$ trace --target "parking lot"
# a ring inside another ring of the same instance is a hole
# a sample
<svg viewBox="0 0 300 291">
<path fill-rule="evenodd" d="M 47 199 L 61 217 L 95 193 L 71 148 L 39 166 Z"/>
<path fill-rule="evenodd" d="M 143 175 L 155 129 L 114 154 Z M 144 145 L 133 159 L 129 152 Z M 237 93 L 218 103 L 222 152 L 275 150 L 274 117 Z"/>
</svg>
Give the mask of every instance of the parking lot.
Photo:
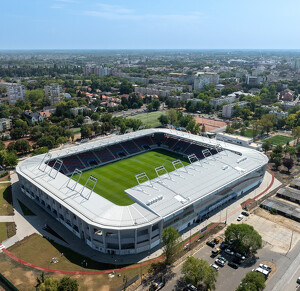
<svg viewBox="0 0 300 291">
<path fill-rule="evenodd" d="M 212 256 L 212 247 L 205 245 L 198 251 L 192 255 L 195 257 L 205 259 L 211 264 L 221 255 L 227 259 L 227 261 L 224 267 L 219 266 L 218 276 L 216 284 L 216 290 L 224 291 L 227 290 L 235 290 L 240 283 L 243 277 L 251 270 L 258 267 L 261 263 L 270 266 L 272 270 L 266 283 L 267 285 L 267 290 L 271 290 L 278 284 L 288 268 L 294 261 L 300 250 L 300 235 L 299 233 L 254 214 L 252 214 L 248 217 L 243 217 L 242 221 L 239 222 L 236 220 L 232 223 L 246 223 L 251 225 L 261 234 L 263 241 L 263 248 L 257 252 L 256 256 L 251 259 L 246 259 L 236 270 L 228 265 L 228 261 L 232 261 L 233 256 L 226 254 L 223 250 L 221 254 L 216 256 Z M 181 290 L 184 285 L 180 283 L 182 279 L 181 271 L 182 263 L 174 268 L 174 274 L 173 278 L 169 280 L 163 290 Z M 286 276 L 288 281 L 285 290 L 295 290 L 296 282 L 293 278 L 297 276 L 298 271 L 294 270 L 290 277 Z M 218 235 L 223 236 L 224 230 Z M 237 218 L 240 213 L 236 213 L 236 219 Z"/>
</svg>

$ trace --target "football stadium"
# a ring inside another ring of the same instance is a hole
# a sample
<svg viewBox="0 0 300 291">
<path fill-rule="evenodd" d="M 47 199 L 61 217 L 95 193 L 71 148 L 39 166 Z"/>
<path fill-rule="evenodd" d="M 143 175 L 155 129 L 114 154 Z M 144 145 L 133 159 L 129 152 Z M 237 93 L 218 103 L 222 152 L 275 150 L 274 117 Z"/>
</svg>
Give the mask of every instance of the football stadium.
<svg viewBox="0 0 300 291">
<path fill-rule="evenodd" d="M 139 253 L 150 250 L 160 244 L 162 231 L 165 227 L 172 226 L 180 232 L 193 224 L 198 223 L 225 204 L 237 199 L 260 185 L 264 176 L 268 160 L 263 153 L 247 148 L 171 129 L 145 129 L 106 138 L 28 158 L 18 164 L 17 171 L 22 192 L 53 216 L 62 224 L 77 236 L 85 241 L 87 245 L 99 252 L 122 255 Z"/>
</svg>

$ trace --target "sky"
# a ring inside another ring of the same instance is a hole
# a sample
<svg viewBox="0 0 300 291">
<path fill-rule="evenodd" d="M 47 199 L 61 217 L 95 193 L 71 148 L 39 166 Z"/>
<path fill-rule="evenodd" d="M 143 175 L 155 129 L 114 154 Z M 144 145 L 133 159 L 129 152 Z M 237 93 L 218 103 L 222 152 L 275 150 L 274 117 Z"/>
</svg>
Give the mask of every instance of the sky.
<svg viewBox="0 0 300 291">
<path fill-rule="evenodd" d="M 0 18 L 0 49 L 145 49 L 300 49 L 300 0 L 294 0 L 173 0 L 2 0 Z"/>
</svg>

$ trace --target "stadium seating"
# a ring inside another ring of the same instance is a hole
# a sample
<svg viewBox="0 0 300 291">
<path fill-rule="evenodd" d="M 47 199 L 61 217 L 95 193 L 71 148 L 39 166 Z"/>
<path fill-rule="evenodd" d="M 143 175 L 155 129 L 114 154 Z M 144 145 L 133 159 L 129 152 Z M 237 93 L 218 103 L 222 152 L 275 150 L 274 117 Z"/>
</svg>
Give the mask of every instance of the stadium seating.
<svg viewBox="0 0 300 291">
<path fill-rule="evenodd" d="M 77 155 L 79 158 L 84 164 L 84 165 L 88 167 L 92 165 L 91 164 L 95 165 L 99 164 L 95 156 L 92 151 L 89 151 L 85 152 L 77 154 Z"/>
<path fill-rule="evenodd" d="M 62 158 L 63 163 L 66 168 L 69 172 L 73 172 L 76 168 L 81 170 L 85 168 L 85 165 L 81 162 L 77 156 L 78 155 L 71 155 L 73 156 L 69 156 Z"/>
<path fill-rule="evenodd" d="M 117 158 L 121 156 L 126 156 L 127 154 L 124 149 L 120 144 L 114 144 L 109 146 L 108 145 L 108 150 Z"/>
<path fill-rule="evenodd" d="M 94 151 L 95 155 L 99 158 L 101 162 L 108 162 L 114 160 L 115 158 L 106 148 L 102 148 Z"/>
<path fill-rule="evenodd" d="M 141 151 L 141 149 L 137 147 L 137 146 L 134 142 L 129 140 L 130 141 L 123 142 L 122 145 L 129 154 L 133 154 L 137 153 Z"/>
</svg>

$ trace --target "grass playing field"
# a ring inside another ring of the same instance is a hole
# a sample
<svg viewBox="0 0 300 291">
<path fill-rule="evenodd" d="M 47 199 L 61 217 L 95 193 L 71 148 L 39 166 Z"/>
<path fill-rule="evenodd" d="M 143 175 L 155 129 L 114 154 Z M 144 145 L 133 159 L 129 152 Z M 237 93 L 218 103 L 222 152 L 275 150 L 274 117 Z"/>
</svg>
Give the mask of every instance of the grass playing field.
<svg viewBox="0 0 300 291">
<path fill-rule="evenodd" d="M 276 135 L 274 136 L 273 136 L 265 140 L 265 141 L 268 140 L 272 143 L 271 144 L 276 146 L 277 145 L 281 144 L 285 145 L 286 143 L 291 141 L 295 139 L 292 137 L 281 135 Z"/>
<path fill-rule="evenodd" d="M 101 167 L 88 170 L 82 173 L 79 183 L 84 184 L 88 178 L 91 175 L 97 178 L 97 182 L 94 191 L 105 198 L 118 205 L 129 205 L 134 202 L 128 197 L 124 191 L 125 190 L 138 184 L 136 180 L 135 175 L 145 172 L 150 179 L 157 177 L 154 168 L 163 165 L 169 173 L 174 170 L 172 162 L 178 159 L 182 160 L 183 165 L 187 165 L 188 161 L 183 158 L 183 156 L 161 149 L 159 150 L 155 150 L 143 153 L 111 163 L 105 165 Z"/>
<path fill-rule="evenodd" d="M 144 125 L 148 128 L 152 128 L 160 126 L 161 124 L 158 119 L 162 114 L 165 114 L 165 112 L 159 111 L 154 111 L 152 112 L 139 114 L 132 116 L 126 117 L 128 118 L 132 118 L 141 120 Z"/>
</svg>

